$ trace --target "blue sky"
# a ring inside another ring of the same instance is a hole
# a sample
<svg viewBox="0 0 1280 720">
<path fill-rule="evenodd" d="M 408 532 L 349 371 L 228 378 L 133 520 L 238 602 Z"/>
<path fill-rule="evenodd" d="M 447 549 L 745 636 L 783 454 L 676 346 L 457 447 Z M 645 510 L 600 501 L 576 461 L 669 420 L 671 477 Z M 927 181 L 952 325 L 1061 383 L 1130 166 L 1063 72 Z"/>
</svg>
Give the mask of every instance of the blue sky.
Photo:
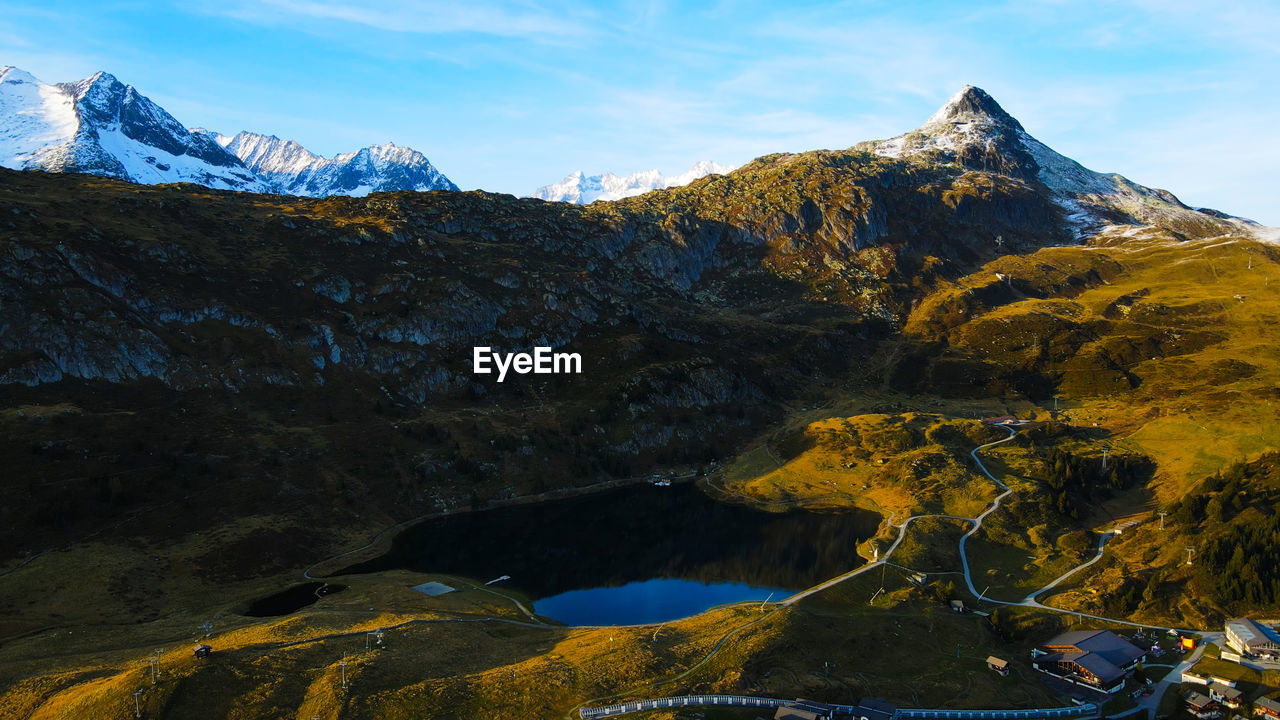
<svg viewBox="0 0 1280 720">
<path fill-rule="evenodd" d="M 335 0 L 194 0 L 179 2 L 16 2 L 0 0 L 0 59 L 50 82 L 79 79 L 103 68 L 163 105 L 182 122 L 230 133 L 247 129 L 289 137 L 324 155 L 389 140 L 421 150 L 461 187 L 523 194 L 576 170 L 626 172 L 655 167 L 672 174 L 703 158 L 737 164 L 769 152 L 841 147 L 914 129 L 964 83 L 982 86 L 1043 142 L 1097 170 L 1121 172 L 1136 181 L 1172 190 L 1188 201 L 1280 225 L 1280 41 L 1280 4 L 1241 0 L 1222 10 L 1204 2 L 1125 0 L 1104 3 L 1024 0 L 1009 3 L 893 2 L 657 2 L 545 3 L 533 0 L 339 2 Z"/>
</svg>

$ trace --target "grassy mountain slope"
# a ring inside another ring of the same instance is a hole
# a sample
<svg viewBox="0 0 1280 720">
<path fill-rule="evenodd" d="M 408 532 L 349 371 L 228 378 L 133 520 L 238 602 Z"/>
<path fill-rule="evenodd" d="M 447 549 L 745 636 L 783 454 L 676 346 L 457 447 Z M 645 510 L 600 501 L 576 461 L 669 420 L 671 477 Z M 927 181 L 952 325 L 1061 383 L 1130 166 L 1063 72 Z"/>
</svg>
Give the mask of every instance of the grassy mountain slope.
<svg viewBox="0 0 1280 720">
<path fill-rule="evenodd" d="M 480 193 L 397 193 L 318 200 L 222 193 L 189 186 L 140 187 L 87 176 L 0 172 L 0 491 L 0 703 L 35 717 L 124 716 L 154 647 L 183 651 L 146 699 L 149 712 L 178 718 L 204 707 L 221 716 L 558 715 L 595 696 L 648 693 L 648 683 L 672 679 L 662 692 L 718 690 L 844 698 L 878 687 L 901 703 L 1038 704 L 1045 692 L 1013 689 L 980 669 L 986 652 L 1022 657 L 1033 636 L 1058 626 L 1044 613 L 1010 613 L 1014 639 L 950 618 L 939 602 L 957 563 L 958 521 L 939 518 L 914 525 L 896 557 L 905 570 L 840 586 L 743 629 L 709 662 L 683 677 L 732 628 L 761 618 L 759 609 L 730 609 L 657 628 L 582 631 L 495 623 L 523 617 L 504 599 L 471 591 L 437 602 L 406 589 L 428 577 L 398 571 L 346 580 L 352 587 L 284 620 L 241 617 L 243 602 L 290 583 L 312 562 L 363 544 L 380 528 L 412 518 L 637 481 L 655 470 L 699 471 L 724 461 L 710 491 L 767 507 L 859 505 L 899 519 L 912 512 L 973 516 L 996 494 L 967 453 L 998 436 L 975 419 L 1012 411 L 1041 423 L 988 456 L 1015 493 L 969 544 L 970 558 L 994 597 L 1018 598 L 1090 556 L 1100 529 L 1135 520 L 1102 562 L 1056 589 L 1049 602 L 1173 623 L 1207 624 L 1224 612 L 1272 604 L 1269 576 L 1222 588 L 1180 563 L 1185 542 L 1247 575 L 1235 551 L 1271 552 L 1269 503 L 1218 498 L 1230 485 L 1269 497 L 1277 380 L 1276 303 L 1269 284 L 1280 260 L 1277 249 L 1231 233 L 1243 227 L 1159 197 L 1177 222 L 1114 226 L 1078 245 L 1061 197 L 997 147 L 883 156 L 875 146 L 764 157 L 730 174 L 626 200 L 583 207 Z M 469 365 L 475 344 L 513 351 L 543 344 L 583 354 L 582 376 L 474 377 Z M 928 683 L 915 683 L 841 638 L 864 636 L 881 646 L 936 636 L 958 646 Z M 392 652 L 433 659 L 417 673 L 361 647 L 365 630 L 404 622 Z M 227 662 L 201 664 L 185 658 L 193 629 L 214 615 Z M 340 657 L 361 683 L 349 694 L 333 689 Z M 894 532 L 888 526 L 850 555 L 884 552 Z M 1159 531 L 1156 511 L 1186 518 Z M 1243 459 L 1224 481 L 1205 479 Z"/>
</svg>

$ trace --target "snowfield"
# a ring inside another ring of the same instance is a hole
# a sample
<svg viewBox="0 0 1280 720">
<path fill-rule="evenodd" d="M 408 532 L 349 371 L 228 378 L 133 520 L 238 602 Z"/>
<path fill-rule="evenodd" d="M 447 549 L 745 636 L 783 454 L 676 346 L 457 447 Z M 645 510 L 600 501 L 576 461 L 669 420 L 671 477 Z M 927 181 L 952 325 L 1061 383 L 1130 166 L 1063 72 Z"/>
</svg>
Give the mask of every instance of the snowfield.
<svg viewBox="0 0 1280 720">
<path fill-rule="evenodd" d="M 56 87 L 42 83 L 28 73 L 13 67 L 0 68 L 0 116 L 5 120 L 0 126 L 0 165 L 13 169 L 21 169 L 39 158 L 43 154 L 56 152 L 56 146 L 65 145 L 71 141 L 79 126 L 72 98 Z"/>
</svg>

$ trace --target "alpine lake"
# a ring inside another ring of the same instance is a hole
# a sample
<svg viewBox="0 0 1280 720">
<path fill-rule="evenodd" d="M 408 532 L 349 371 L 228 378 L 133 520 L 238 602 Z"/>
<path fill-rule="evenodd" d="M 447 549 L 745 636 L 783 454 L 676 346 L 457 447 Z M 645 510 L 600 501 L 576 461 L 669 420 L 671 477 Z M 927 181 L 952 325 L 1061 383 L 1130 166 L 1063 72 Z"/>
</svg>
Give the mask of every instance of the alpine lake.
<svg viewBox="0 0 1280 720">
<path fill-rule="evenodd" d="M 865 509 L 772 512 L 713 499 L 691 482 L 667 486 L 639 485 L 566 499 L 483 510 L 424 521 L 398 533 L 385 555 L 343 569 L 339 574 L 369 573 L 397 569 L 474 578 L 478 584 L 495 580 L 494 589 L 517 590 L 533 599 L 532 612 L 546 619 L 575 627 L 657 623 L 692 616 L 722 604 L 783 598 L 860 566 L 865 562 L 856 552 L 857 544 L 875 534 L 881 516 Z"/>
</svg>

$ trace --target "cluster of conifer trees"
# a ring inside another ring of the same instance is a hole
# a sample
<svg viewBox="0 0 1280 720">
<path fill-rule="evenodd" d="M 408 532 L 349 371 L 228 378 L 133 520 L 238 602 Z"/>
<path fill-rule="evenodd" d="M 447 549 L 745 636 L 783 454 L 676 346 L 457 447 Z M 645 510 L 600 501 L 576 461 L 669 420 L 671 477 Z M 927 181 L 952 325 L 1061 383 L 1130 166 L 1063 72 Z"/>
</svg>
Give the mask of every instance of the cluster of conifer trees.
<svg viewBox="0 0 1280 720">
<path fill-rule="evenodd" d="M 1042 479 L 1052 492 L 1052 504 L 1058 513 L 1077 520 L 1085 513 L 1084 506 L 1096 499 L 1106 497 L 1113 491 L 1126 489 L 1149 477 L 1152 469 L 1150 461 L 1144 457 L 1129 455 L 1109 455 L 1104 469 L 1102 456 L 1082 456 L 1054 447 L 1039 453 L 1048 470 Z"/>
<path fill-rule="evenodd" d="M 1280 495 L 1280 454 L 1270 453 L 1251 463 L 1240 462 L 1210 477 L 1172 506 L 1171 513 L 1174 520 L 1206 538 L 1194 562 L 1196 579 L 1218 603 L 1228 607 L 1242 603 L 1252 606 L 1280 603 L 1280 565 L 1275 560 L 1280 557 L 1280 514 L 1275 511 Z"/>
</svg>

